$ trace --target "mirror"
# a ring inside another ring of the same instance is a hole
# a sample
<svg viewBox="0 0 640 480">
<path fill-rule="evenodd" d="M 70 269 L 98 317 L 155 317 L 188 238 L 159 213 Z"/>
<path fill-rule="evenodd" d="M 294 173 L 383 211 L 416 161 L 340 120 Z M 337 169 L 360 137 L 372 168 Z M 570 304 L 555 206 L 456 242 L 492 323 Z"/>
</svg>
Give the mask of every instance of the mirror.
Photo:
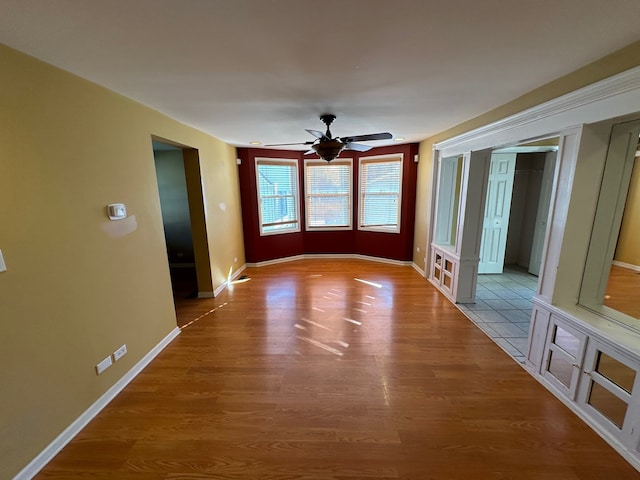
<svg viewBox="0 0 640 480">
<path fill-rule="evenodd" d="M 640 231 L 640 169 L 639 162 L 640 149 L 635 152 L 634 162 L 623 214 L 620 231 L 613 262 L 610 269 L 609 276 L 603 302 L 606 306 L 640 320 L 640 302 L 637 297 L 640 290 Z"/>
<path fill-rule="evenodd" d="M 604 169 L 601 186 L 579 301 L 580 304 L 606 317 L 640 331 L 640 304 L 637 293 L 640 289 L 640 243 L 638 239 L 640 232 L 640 169 L 638 165 L 639 149 L 640 121 L 632 121 L 613 126 Z"/>
<path fill-rule="evenodd" d="M 454 247 L 456 242 L 461 185 L 462 179 L 463 156 L 455 157 L 441 158 L 439 168 L 438 187 L 434 241 L 438 245 Z"/>
</svg>

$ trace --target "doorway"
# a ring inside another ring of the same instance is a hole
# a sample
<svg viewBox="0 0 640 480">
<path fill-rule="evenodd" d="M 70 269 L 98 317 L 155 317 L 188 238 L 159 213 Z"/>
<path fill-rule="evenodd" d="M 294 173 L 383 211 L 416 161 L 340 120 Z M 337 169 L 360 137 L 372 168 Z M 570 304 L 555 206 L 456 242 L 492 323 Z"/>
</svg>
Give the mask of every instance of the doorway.
<svg viewBox="0 0 640 480">
<path fill-rule="evenodd" d="M 552 189 L 557 147 L 557 139 L 551 139 L 546 146 L 520 146 L 497 150 L 492 153 L 488 181 L 480 251 L 479 274 L 501 274 L 505 267 L 517 270 L 523 270 L 538 277 L 541 261 Z"/>
<path fill-rule="evenodd" d="M 154 139 L 152 143 L 167 252 L 167 256 L 174 299 L 213 297 L 213 292 L 206 232 L 198 153 L 197 150 L 183 147 L 167 141 Z"/>
<path fill-rule="evenodd" d="M 528 341 L 529 326 L 533 307 L 532 299 L 536 293 L 545 237 L 556 162 L 558 139 L 549 139 L 546 145 L 528 146 L 524 145 L 493 151 L 487 182 L 487 197 L 485 207 L 485 224 L 481 241 L 481 256 L 479 267 L 486 266 L 477 276 L 475 303 L 460 305 L 461 311 L 517 361 L 524 362 Z M 494 241 L 493 245 L 487 245 L 487 238 Z M 499 231 L 490 235 L 492 229 Z M 490 255 L 483 260 L 482 255 Z"/>
</svg>

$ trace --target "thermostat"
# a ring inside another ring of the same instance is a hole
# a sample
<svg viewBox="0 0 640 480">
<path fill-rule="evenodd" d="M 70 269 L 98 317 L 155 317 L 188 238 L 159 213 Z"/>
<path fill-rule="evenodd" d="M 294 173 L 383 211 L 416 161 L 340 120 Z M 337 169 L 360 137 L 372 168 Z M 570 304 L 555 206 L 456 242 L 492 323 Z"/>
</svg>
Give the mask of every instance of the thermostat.
<svg viewBox="0 0 640 480">
<path fill-rule="evenodd" d="M 118 220 L 126 218 L 127 214 L 126 213 L 126 208 L 124 204 L 118 203 L 116 204 L 111 204 L 107 206 L 107 213 L 110 220 Z"/>
</svg>

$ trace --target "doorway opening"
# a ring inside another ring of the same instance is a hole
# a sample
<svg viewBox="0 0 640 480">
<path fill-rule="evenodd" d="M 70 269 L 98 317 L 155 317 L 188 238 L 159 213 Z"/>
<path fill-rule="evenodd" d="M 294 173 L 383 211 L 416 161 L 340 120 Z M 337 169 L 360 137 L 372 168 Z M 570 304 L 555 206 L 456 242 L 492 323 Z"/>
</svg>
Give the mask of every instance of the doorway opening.
<svg viewBox="0 0 640 480">
<path fill-rule="evenodd" d="M 459 306 L 471 320 L 518 361 L 524 362 L 528 341 L 529 326 L 533 307 L 532 299 L 536 293 L 542 260 L 558 145 L 558 137 L 533 144 L 525 144 L 493 151 L 489 171 L 476 291 L 476 302 L 472 304 L 463 304 Z"/>
<path fill-rule="evenodd" d="M 152 143 L 167 252 L 167 256 L 174 299 L 213 297 L 213 291 L 206 233 L 198 150 L 184 147 L 165 140 L 153 139 Z"/>
<path fill-rule="evenodd" d="M 548 140 L 549 145 L 539 146 L 520 146 L 496 150 L 492 154 L 487 189 L 480 253 L 479 274 L 500 274 L 505 267 L 526 271 L 536 276 L 539 274 L 552 189 L 558 138 Z"/>
</svg>

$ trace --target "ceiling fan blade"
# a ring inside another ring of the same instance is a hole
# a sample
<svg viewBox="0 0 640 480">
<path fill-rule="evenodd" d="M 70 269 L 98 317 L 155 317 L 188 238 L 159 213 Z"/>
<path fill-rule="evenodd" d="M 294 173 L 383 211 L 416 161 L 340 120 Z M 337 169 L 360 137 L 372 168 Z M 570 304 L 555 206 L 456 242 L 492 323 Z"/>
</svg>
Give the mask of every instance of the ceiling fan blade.
<svg viewBox="0 0 640 480">
<path fill-rule="evenodd" d="M 326 134 L 320 131 L 308 129 L 305 129 L 307 132 L 318 139 L 331 139 L 325 135 Z"/>
<path fill-rule="evenodd" d="M 340 138 L 342 141 L 347 143 L 354 142 L 364 141 L 379 140 L 384 140 L 393 138 L 392 134 L 387 132 L 371 134 L 364 135 L 360 135 Z"/>
<path fill-rule="evenodd" d="M 311 149 L 307 151 L 302 155 L 316 154 L 314 153 L 316 153 L 315 150 Z"/>
<path fill-rule="evenodd" d="M 345 145 L 345 149 L 363 152 L 367 151 L 373 148 L 372 146 L 361 144 L 350 142 Z"/>
<path fill-rule="evenodd" d="M 310 145 L 314 143 L 314 141 L 309 141 L 305 142 L 292 143 L 272 144 L 268 144 L 264 145 L 265 147 L 276 146 L 282 146 L 301 145 Z"/>
</svg>

